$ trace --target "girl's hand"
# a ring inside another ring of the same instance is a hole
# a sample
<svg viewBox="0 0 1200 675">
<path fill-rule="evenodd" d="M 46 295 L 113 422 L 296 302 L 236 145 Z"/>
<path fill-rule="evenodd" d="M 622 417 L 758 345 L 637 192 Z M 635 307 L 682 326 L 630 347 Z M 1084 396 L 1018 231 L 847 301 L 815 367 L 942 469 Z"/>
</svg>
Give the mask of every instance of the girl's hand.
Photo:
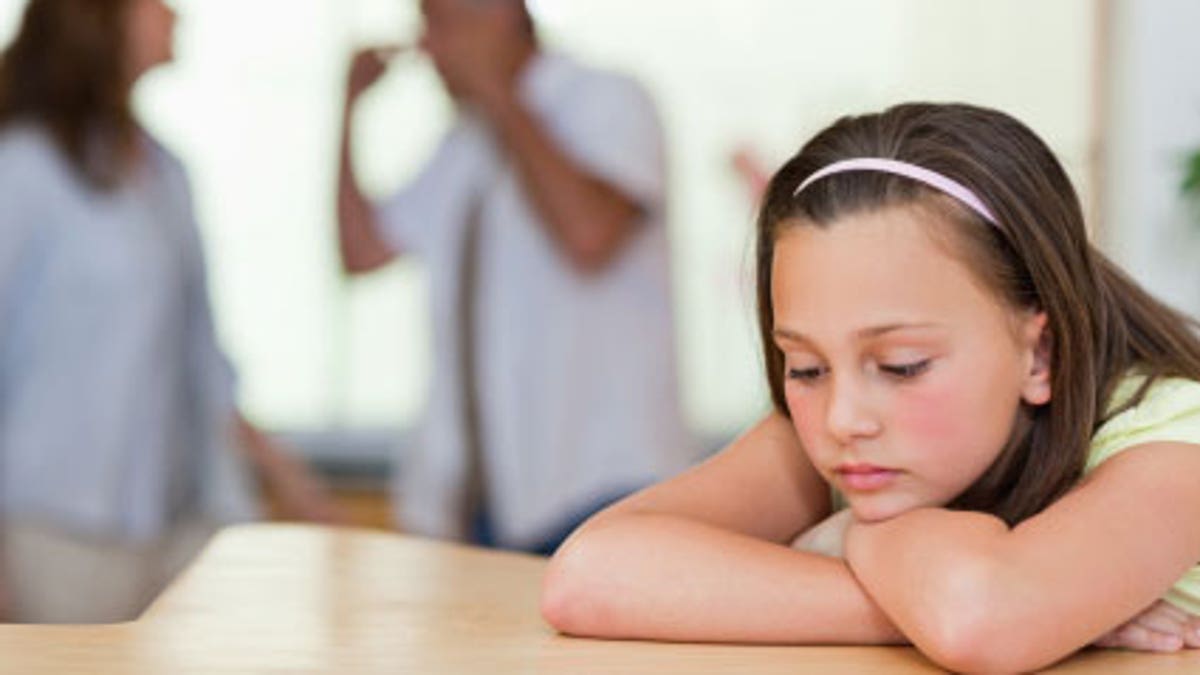
<svg viewBox="0 0 1200 675">
<path fill-rule="evenodd" d="M 846 532 L 854 521 L 853 514 L 848 507 L 834 513 L 816 525 L 800 534 L 792 543 L 791 548 L 836 558 L 844 558 L 844 544 Z"/>
<path fill-rule="evenodd" d="M 1095 647 L 1118 648 L 1140 651 L 1163 652 L 1172 652 L 1187 648 L 1200 648 L 1200 617 L 1193 616 L 1163 600 L 1159 600 L 1128 622 L 1114 629 L 1092 643 Z"/>
</svg>

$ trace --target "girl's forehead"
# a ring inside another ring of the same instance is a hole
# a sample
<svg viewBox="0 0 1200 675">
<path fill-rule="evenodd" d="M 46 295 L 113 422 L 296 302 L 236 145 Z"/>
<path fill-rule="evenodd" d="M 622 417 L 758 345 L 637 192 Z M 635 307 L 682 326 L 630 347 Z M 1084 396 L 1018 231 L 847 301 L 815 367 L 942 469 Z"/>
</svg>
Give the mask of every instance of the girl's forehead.
<svg viewBox="0 0 1200 675">
<path fill-rule="evenodd" d="M 837 333 L 857 332 L 872 325 L 894 321 L 935 323 L 949 326 L 989 318 L 1004 309 L 960 255 L 956 255 L 944 222 L 934 222 L 920 209 L 894 208 L 848 215 L 824 228 L 800 221 L 785 226 L 776 242 L 771 284 L 777 324 L 792 322 L 817 325 L 792 326 L 804 332 L 827 329 Z"/>
<path fill-rule="evenodd" d="M 835 286 L 842 286 L 851 280 L 869 281 L 873 279 L 932 281 L 969 276 L 969 271 L 951 243 L 950 227 L 917 209 L 892 208 L 847 215 L 830 224 L 818 226 L 802 221 L 796 221 L 784 228 L 776 242 L 774 272 L 809 277 L 810 282 L 828 281 Z"/>
</svg>

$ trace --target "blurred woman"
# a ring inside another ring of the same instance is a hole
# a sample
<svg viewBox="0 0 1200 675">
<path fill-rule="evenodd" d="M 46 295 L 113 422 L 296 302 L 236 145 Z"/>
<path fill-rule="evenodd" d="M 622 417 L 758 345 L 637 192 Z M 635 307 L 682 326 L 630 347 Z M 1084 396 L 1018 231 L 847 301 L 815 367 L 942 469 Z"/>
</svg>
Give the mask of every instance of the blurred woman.
<svg viewBox="0 0 1200 675">
<path fill-rule="evenodd" d="M 131 108 L 131 90 L 144 73 L 171 60 L 175 14 L 160 0 L 30 0 L 16 38 L 0 60 L 0 617 L 29 622 L 94 622 L 132 619 L 176 572 L 217 525 L 258 516 L 253 476 L 256 472 L 287 516 L 323 522 L 341 519 L 323 487 L 302 464 L 280 450 L 236 413 L 233 373 L 216 342 L 207 293 L 203 256 L 182 165 L 142 129 Z"/>
</svg>

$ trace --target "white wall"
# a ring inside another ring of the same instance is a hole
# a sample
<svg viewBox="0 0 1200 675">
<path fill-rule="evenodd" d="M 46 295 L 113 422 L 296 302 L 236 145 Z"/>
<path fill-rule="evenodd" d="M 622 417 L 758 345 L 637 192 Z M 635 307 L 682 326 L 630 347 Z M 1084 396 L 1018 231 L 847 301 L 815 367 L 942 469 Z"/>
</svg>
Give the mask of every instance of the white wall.
<svg viewBox="0 0 1200 675">
<path fill-rule="evenodd" d="M 746 262 L 754 205 L 727 161 L 735 145 L 751 145 L 773 167 L 834 117 L 914 99 L 961 100 L 1005 108 L 1022 118 L 1051 141 L 1085 191 L 1092 87 L 1093 1 L 1077 0 L 531 0 L 546 40 L 589 61 L 632 72 L 655 94 L 668 129 L 673 183 L 672 219 L 684 400 L 692 425 L 705 435 L 724 435 L 746 424 L 765 409 Z M 181 13 L 178 63 L 152 76 L 138 92 L 138 107 L 149 126 L 183 157 L 193 175 L 212 271 L 212 285 L 223 338 L 242 374 L 243 398 L 250 411 L 268 426 L 307 429 L 411 424 L 420 409 L 428 369 L 428 337 L 422 272 L 411 264 L 349 289 L 342 284 L 335 264 L 332 214 L 336 131 L 345 58 L 354 46 L 381 40 L 411 39 L 418 26 L 414 0 L 174 0 Z M 429 67 L 414 59 L 389 76 L 361 111 L 364 179 L 378 192 L 389 190 L 417 168 L 446 124 L 445 103 Z M 8 32 L 22 0 L 0 0 L 0 38 Z"/>
<path fill-rule="evenodd" d="M 1180 197 L 1184 158 L 1200 146 L 1200 3 L 1193 0 L 1112 0 L 1111 43 L 1106 150 L 1102 243 L 1106 251 L 1156 294 L 1194 316 L 1200 314 L 1200 210 Z"/>
</svg>

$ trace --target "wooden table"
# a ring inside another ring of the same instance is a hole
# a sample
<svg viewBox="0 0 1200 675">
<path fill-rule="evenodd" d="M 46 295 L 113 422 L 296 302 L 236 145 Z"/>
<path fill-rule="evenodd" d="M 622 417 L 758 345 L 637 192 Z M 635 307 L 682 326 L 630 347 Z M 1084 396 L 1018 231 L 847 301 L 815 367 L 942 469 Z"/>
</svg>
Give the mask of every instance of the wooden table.
<svg viewBox="0 0 1200 675">
<path fill-rule="evenodd" d="M 135 623 L 89 627 L 0 626 L 0 672 L 175 673 L 283 672 L 392 673 L 574 673 L 921 673 L 938 671 L 914 650 L 901 648 L 761 647 L 611 642 L 563 638 L 553 633 L 539 618 L 537 602 L 543 558 L 485 551 L 380 532 L 283 525 L 253 525 L 223 531 L 195 563 Z M 1058 668 L 1060 672 L 1200 673 L 1200 650 L 1168 656 L 1095 651 L 1077 656 Z"/>
</svg>

